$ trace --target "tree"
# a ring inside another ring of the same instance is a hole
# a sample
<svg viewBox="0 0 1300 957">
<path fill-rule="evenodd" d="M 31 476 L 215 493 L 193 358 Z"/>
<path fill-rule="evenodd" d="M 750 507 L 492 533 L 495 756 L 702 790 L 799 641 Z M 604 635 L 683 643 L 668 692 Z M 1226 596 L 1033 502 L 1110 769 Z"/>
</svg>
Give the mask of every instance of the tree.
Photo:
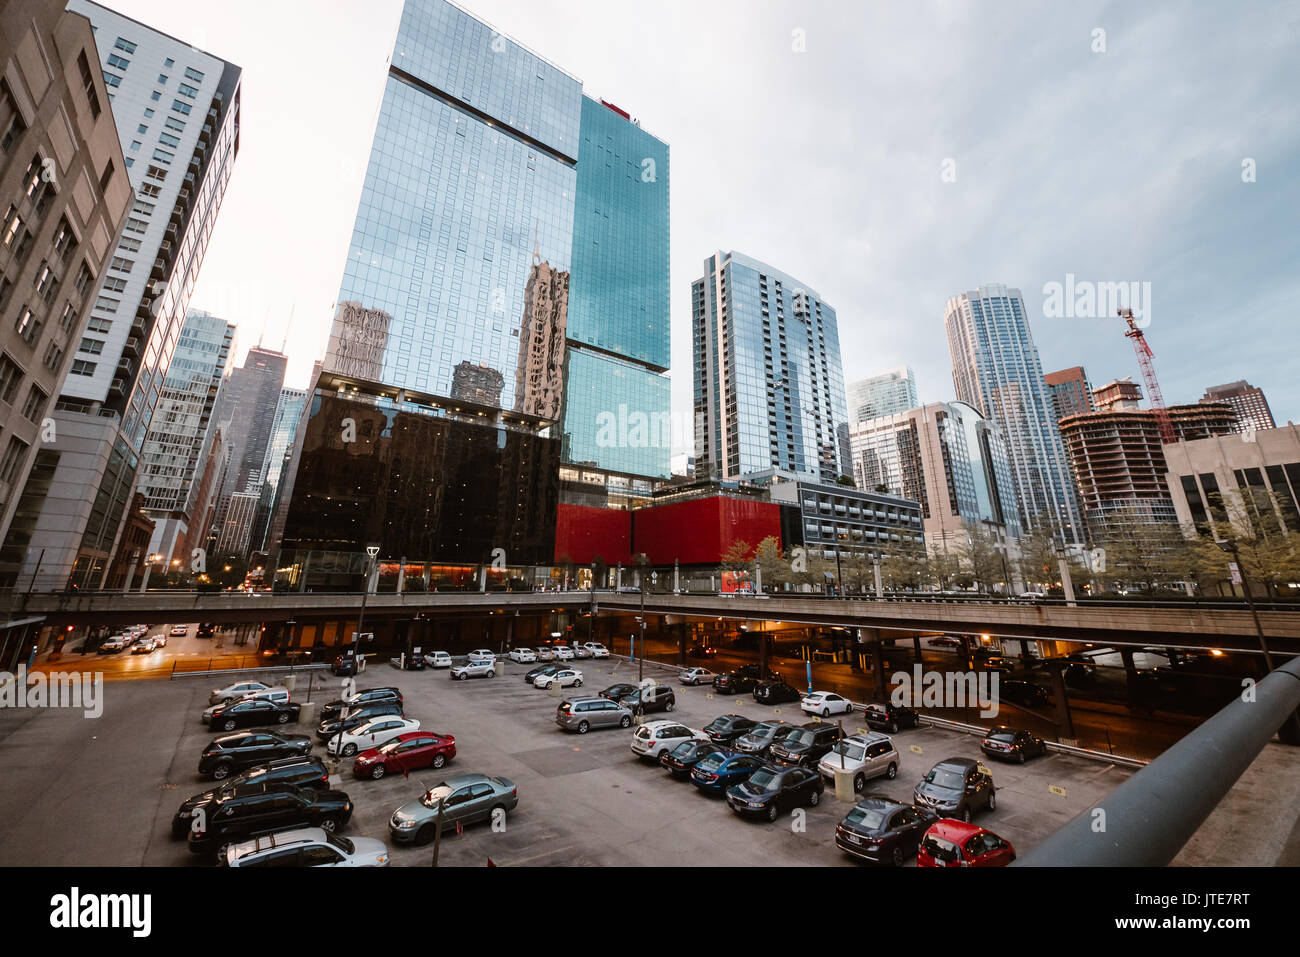
<svg viewBox="0 0 1300 957">
<path fill-rule="evenodd" d="M 853 478 L 845 474 L 840 474 L 836 480 L 836 484 L 845 487 L 852 488 L 856 488 L 856 484 Z"/>
<path fill-rule="evenodd" d="M 728 571 L 738 572 L 748 570 L 755 550 L 744 539 L 736 539 L 722 556 L 722 567 Z"/>
<path fill-rule="evenodd" d="M 754 554 L 754 559 L 760 570 L 763 586 L 775 586 L 785 584 L 793 580 L 789 564 L 782 556 L 778 539 L 774 536 L 767 536 L 758 545 Z"/>
<path fill-rule="evenodd" d="M 1170 587 L 1176 582 L 1186 580 L 1191 568 L 1186 560 L 1187 545 L 1177 526 L 1167 522 L 1153 522 L 1149 514 L 1133 507 L 1112 511 L 1097 537 L 1098 545 L 1105 549 L 1105 569 L 1096 575 L 1111 588 L 1123 583 L 1148 593 L 1162 587 Z"/>
<path fill-rule="evenodd" d="M 1279 590 L 1300 578 L 1300 535 L 1290 529 L 1282 519 L 1289 511 L 1270 490 L 1253 488 L 1232 490 L 1220 513 L 1226 520 L 1211 521 L 1190 539 L 1190 545 L 1202 574 L 1208 579 L 1223 586 L 1230 583 L 1229 561 L 1238 561 L 1252 584 L 1263 585 L 1267 594 L 1277 595 Z M 1236 556 L 1226 553 L 1214 543 L 1221 540 L 1235 542 Z"/>
<path fill-rule="evenodd" d="M 995 582 L 1005 582 L 1006 574 L 1002 551 L 995 534 L 982 522 L 964 523 L 964 535 L 960 536 L 952 547 L 952 554 L 956 557 L 959 568 L 958 580 L 964 582 L 969 581 L 982 591 L 986 589 L 991 591 Z"/>
</svg>

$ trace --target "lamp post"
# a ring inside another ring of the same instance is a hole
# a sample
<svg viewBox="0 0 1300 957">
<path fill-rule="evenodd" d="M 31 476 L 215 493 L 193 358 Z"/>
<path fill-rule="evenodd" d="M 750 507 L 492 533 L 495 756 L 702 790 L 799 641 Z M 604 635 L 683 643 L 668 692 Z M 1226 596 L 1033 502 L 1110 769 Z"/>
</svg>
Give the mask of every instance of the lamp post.
<svg viewBox="0 0 1300 957">
<path fill-rule="evenodd" d="M 644 678 L 645 638 L 646 630 L 645 611 L 646 577 L 644 573 L 647 562 L 647 556 L 643 553 L 638 556 L 640 592 L 640 633 L 638 661 L 638 681 L 639 687 Z M 640 699 L 637 700 L 640 706 Z"/>
<path fill-rule="evenodd" d="M 354 651 L 354 660 L 358 660 L 359 668 L 360 646 L 362 641 L 365 612 L 366 608 L 373 563 L 381 547 L 377 544 L 366 545 L 366 553 L 367 557 L 363 582 L 363 591 Z M 336 755 L 341 761 L 343 745 L 343 725 L 341 712 L 338 733 L 338 743 L 336 751 Z"/>
<path fill-rule="evenodd" d="M 588 632 L 588 643 L 594 642 L 594 620 L 596 609 L 594 594 L 594 588 L 596 569 L 596 564 L 593 562 L 591 566 L 591 572 L 589 580 L 589 609 Z"/>
</svg>

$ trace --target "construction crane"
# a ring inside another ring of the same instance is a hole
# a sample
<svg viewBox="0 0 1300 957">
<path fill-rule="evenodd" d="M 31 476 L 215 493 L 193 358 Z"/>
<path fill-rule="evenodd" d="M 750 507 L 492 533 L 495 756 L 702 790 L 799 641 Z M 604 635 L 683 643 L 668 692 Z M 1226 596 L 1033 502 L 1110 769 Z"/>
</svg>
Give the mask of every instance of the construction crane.
<svg viewBox="0 0 1300 957">
<path fill-rule="evenodd" d="M 1148 395 L 1162 439 L 1165 444 L 1173 444 L 1176 439 L 1170 418 L 1162 396 L 1152 361 L 1153 353 L 1141 329 L 1137 326 L 1131 309 L 1127 307 L 1119 307 L 1116 313 L 1127 322 L 1128 329 L 1124 334 L 1133 341 L 1138 363 L 1147 388 Z"/>
</svg>

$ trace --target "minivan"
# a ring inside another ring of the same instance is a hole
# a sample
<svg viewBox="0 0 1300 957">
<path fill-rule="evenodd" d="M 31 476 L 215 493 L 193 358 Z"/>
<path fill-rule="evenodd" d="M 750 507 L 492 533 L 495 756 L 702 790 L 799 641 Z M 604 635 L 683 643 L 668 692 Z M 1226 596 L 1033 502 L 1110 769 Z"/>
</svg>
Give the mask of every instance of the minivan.
<svg viewBox="0 0 1300 957">
<path fill-rule="evenodd" d="M 593 728 L 611 727 L 615 726 L 626 728 L 632 724 L 632 714 L 630 710 L 611 700 L 597 696 L 590 696 L 564 700 L 557 708 L 555 721 L 559 727 L 584 734 Z"/>
</svg>

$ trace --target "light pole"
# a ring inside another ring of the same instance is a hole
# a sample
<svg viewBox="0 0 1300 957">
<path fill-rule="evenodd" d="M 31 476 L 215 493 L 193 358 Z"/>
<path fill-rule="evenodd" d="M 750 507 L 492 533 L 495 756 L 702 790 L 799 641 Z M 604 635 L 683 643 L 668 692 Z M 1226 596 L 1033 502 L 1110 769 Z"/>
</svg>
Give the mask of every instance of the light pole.
<svg viewBox="0 0 1300 957">
<path fill-rule="evenodd" d="M 363 582 L 363 591 L 354 651 L 354 661 L 359 669 L 360 648 L 364 632 L 363 627 L 373 563 L 381 547 L 377 544 L 366 545 L 366 553 L 367 557 Z M 338 743 L 335 755 L 341 760 L 343 745 L 343 715 L 341 711 L 338 732 Z"/>
<path fill-rule="evenodd" d="M 645 609 L 646 580 L 645 569 L 647 562 L 646 556 L 642 553 L 638 556 L 640 587 L 640 638 L 638 652 L 638 685 L 640 686 L 644 679 L 645 637 L 646 632 Z M 639 707 L 642 702 L 638 699 Z"/>
</svg>

